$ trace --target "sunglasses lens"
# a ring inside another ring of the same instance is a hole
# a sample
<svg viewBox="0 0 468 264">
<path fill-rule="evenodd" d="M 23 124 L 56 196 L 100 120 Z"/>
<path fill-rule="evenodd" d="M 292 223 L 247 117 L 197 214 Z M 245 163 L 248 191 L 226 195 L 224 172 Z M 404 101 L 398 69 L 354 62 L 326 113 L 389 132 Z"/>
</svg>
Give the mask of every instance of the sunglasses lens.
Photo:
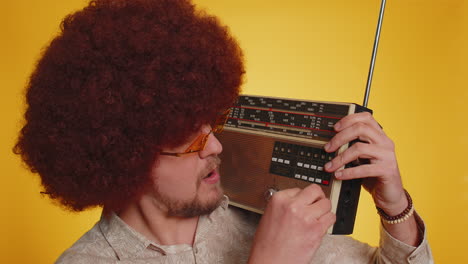
<svg viewBox="0 0 468 264">
<path fill-rule="evenodd" d="M 185 153 L 197 152 L 203 150 L 208 140 L 209 134 L 201 134 L 201 135 L 197 137 L 193 143 L 185 150 Z"/>
<path fill-rule="evenodd" d="M 196 152 L 204 150 L 205 147 L 209 137 L 209 135 L 211 132 L 215 133 L 219 133 L 223 131 L 224 126 L 228 118 L 230 111 L 230 109 L 228 109 L 220 116 L 218 118 L 212 126 L 212 130 L 210 133 L 206 134 L 202 134 L 196 138 L 194 142 L 185 150 L 185 153 L 189 153 Z"/>
<path fill-rule="evenodd" d="M 230 109 L 228 109 L 220 116 L 218 118 L 215 123 L 212 127 L 213 127 L 213 132 L 215 133 L 219 133 L 223 131 L 224 126 L 227 121 L 230 111 Z"/>
</svg>

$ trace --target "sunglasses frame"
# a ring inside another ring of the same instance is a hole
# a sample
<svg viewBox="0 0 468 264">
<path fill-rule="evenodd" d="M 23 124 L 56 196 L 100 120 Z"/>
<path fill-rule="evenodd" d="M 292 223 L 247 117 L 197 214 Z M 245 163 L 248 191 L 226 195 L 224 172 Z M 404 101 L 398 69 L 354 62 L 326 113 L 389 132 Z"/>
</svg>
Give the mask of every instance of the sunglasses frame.
<svg viewBox="0 0 468 264">
<path fill-rule="evenodd" d="M 224 128 L 224 126 L 227 121 L 231 109 L 228 109 L 222 113 L 216 120 L 212 126 L 212 128 L 208 133 L 204 133 L 200 134 L 184 152 L 177 153 L 167 152 L 160 152 L 160 155 L 165 155 L 179 157 L 189 154 L 195 153 L 204 150 L 208 141 L 210 134 L 215 133 L 217 134 L 222 132 Z"/>
</svg>

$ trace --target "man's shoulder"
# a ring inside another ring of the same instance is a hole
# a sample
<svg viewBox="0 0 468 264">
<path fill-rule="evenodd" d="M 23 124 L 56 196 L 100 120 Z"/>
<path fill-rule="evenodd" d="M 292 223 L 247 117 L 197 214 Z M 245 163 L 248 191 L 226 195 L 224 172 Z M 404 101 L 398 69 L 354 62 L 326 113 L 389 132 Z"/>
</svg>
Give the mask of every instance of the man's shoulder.
<svg viewBox="0 0 468 264">
<path fill-rule="evenodd" d="M 75 264 L 84 263 L 113 263 L 113 260 L 117 259 L 114 251 L 102 233 L 99 226 L 99 222 L 98 222 L 69 248 L 63 252 L 56 262 L 60 264 L 63 263 L 71 263 Z"/>
<path fill-rule="evenodd" d="M 233 224 L 240 224 L 244 225 L 246 224 L 255 226 L 259 224 L 258 223 L 261 217 L 261 215 L 241 208 L 230 205 L 224 209 L 225 213 L 225 218 L 230 219 L 227 221 L 229 221 Z"/>
<path fill-rule="evenodd" d="M 344 235 L 334 235 L 328 234 L 323 237 L 322 242 L 319 248 L 316 252 L 314 257 L 315 263 L 368 263 L 368 260 L 372 259 L 376 249 L 372 247 L 367 244 L 354 239 L 350 236 Z"/>
<path fill-rule="evenodd" d="M 207 231 L 212 239 L 219 239 L 220 243 L 225 243 L 222 241 L 231 240 L 248 241 L 252 239 L 259 221 L 260 215 L 230 205 L 224 204 L 207 217 L 208 221 L 203 221 L 203 224 L 199 226 L 201 232 Z"/>
<path fill-rule="evenodd" d="M 252 212 L 236 207 L 230 205 L 226 210 L 226 215 L 225 213 L 224 219 L 220 219 L 222 223 L 221 224 L 226 227 L 226 226 L 230 226 L 235 232 L 239 232 L 243 233 L 247 235 L 252 235 L 254 234 L 260 220 L 261 216 L 260 214 Z"/>
</svg>

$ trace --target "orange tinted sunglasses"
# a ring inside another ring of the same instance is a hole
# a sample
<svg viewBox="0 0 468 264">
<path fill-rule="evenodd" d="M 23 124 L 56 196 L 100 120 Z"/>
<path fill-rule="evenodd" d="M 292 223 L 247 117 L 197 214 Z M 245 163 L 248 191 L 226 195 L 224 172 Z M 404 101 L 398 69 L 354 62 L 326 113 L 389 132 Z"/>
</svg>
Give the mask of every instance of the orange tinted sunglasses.
<svg viewBox="0 0 468 264">
<path fill-rule="evenodd" d="M 161 155 L 168 155 L 178 157 L 180 157 L 186 154 L 190 154 L 192 153 L 199 152 L 205 149 L 206 143 L 208 142 L 209 136 L 212 133 L 221 133 L 228 118 L 230 111 L 230 109 L 228 109 L 220 115 L 216 120 L 212 126 L 212 129 L 207 133 L 203 133 L 198 136 L 193 142 L 184 152 L 178 153 L 164 152 L 160 152 Z"/>
</svg>

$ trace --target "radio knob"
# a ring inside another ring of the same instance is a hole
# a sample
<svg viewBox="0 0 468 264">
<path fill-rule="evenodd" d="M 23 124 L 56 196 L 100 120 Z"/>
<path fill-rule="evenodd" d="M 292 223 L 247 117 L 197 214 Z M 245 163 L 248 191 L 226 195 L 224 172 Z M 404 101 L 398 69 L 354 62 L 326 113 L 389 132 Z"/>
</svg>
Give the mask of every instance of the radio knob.
<svg viewBox="0 0 468 264">
<path fill-rule="evenodd" d="M 273 188 L 269 188 L 265 193 L 265 200 L 268 201 L 270 200 L 274 193 L 275 193 L 279 190 L 277 190 Z"/>
</svg>

